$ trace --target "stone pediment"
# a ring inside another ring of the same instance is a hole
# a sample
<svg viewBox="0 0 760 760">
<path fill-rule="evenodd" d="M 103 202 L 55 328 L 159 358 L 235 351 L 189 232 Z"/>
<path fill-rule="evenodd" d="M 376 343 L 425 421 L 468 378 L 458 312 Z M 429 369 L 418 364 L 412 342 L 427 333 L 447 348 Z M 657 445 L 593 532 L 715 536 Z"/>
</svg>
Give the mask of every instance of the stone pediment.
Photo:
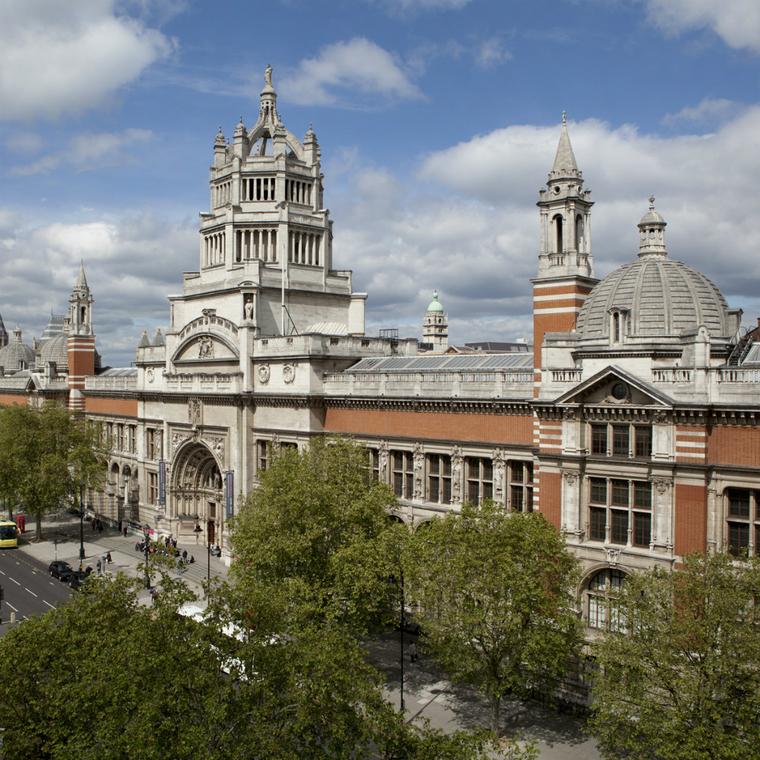
<svg viewBox="0 0 760 760">
<path fill-rule="evenodd" d="M 580 404 L 598 406 L 656 406 L 666 408 L 672 407 L 673 402 L 671 398 L 650 384 L 615 366 L 609 366 L 603 370 L 556 399 L 554 403 L 558 405 L 569 404 Z"/>
<path fill-rule="evenodd" d="M 181 344 L 177 350 L 172 360 L 174 364 L 193 363 L 203 363 L 238 362 L 239 358 L 238 350 L 231 343 L 220 336 L 208 333 L 193 335 Z"/>
</svg>

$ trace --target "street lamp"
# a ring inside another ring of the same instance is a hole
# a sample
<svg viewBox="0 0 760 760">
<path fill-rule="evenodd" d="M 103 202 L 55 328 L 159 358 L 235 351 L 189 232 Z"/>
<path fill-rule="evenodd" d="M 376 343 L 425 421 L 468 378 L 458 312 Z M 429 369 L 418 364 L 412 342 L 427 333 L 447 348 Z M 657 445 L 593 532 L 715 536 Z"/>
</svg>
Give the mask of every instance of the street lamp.
<svg viewBox="0 0 760 760">
<path fill-rule="evenodd" d="M 144 551 L 145 561 L 144 565 L 145 573 L 145 589 L 151 589 L 148 565 L 149 559 L 149 551 L 150 529 L 146 523 L 143 527 L 144 543 Z"/>
<path fill-rule="evenodd" d="M 83 499 L 84 485 L 80 483 L 79 494 L 79 506 L 80 528 L 80 546 L 79 550 L 80 570 L 82 569 L 82 564 L 85 558 L 85 554 L 83 537 L 84 533 L 84 503 Z"/>
<path fill-rule="evenodd" d="M 403 716 L 405 710 L 404 690 L 405 674 L 405 646 L 404 635 L 406 622 L 405 613 L 405 600 L 404 579 L 403 570 L 400 570 L 398 579 L 393 575 L 389 577 L 389 581 L 395 585 L 398 581 L 400 597 L 400 711 Z"/>
</svg>

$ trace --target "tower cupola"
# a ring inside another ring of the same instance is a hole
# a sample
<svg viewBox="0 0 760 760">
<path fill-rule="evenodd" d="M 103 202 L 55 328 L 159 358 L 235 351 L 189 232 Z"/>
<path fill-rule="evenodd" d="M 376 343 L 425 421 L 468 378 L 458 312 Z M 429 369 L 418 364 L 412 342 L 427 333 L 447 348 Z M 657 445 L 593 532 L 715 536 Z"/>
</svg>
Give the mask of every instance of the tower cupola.
<svg viewBox="0 0 760 760">
<path fill-rule="evenodd" d="M 667 224 L 664 219 L 655 209 L 654 201 L 655 197 L 650 195 L 649 202 L 649 210 L 642 218 L 638 224 L 639 234 L 640 234 L 639 253 L 639 258 L 652 257 L 663 257 L 667 256 L 667 251 L 664 234 Z"/>
<path fill-rule="evenodd" d="M 433 293 L 433 297 L 426 311 L 423 324 L 423 342 L 432 345 L 432 350 L 437 351 L 445 351 L 448 347 L 448 319 L 443 307 L 439 300 L 438 292 L 436 289 Z"/>
</svg>

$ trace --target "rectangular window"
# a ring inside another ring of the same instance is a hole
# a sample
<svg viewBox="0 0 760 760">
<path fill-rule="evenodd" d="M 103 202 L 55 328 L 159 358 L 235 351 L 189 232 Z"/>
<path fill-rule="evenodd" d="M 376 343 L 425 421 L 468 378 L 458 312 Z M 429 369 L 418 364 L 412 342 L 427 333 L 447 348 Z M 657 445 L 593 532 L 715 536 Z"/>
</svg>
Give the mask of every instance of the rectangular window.
<svg viewBox="0 0 760 760">
<path fill-rule="evenodd" d="M 412 452 L 398 451 L 391 452 L 392 470 L 392 482 L 395 495 L 400 498 L 405 498 L 409 499 L 413 498 L 413 456 Z"/>
<path fill-rule="evenodd" d="M 606 508 L 598 508 L 592 507 L 590 510 L 590 536 L 591 540 L 602 541 L 606 541 Z"/>
<path fill-rule="evenodd" d="M 134 454 L 136 453 L 136 425 L 129 425 L 127 430 L 128 440 L 128 449 L 129 453 Z"/>
<path fill-rule="evenodd" d="M 652 504 L 652 487 L 650 483 L 646 482 L 634 481 L 634 508 L 651 510 Z"/>
<path fill-rule="evenodd" d="M 749 548 L 749 525 L 745 523 L 728 522 L 728 534 L 729 552 L 735 556 L 747 556 Z"/>
<path fill-rule="evenodd" d="M 152 460 L 156 460 L 156 453 L 155 442 L 156 438 L 154 429 L 148 428 L 146 431 L 146 453 L 147 459 Z"/>
<path fill-rule="evenodd" d="M 616 479 L 612 480 L 611 505 L 616 506 L 625 507 L 629 507 L 629 481 L 625 480 L 619 480 Z"/>
<path fill-rule="evenodd" d="M 627 425 L 613 425 L 612 428 L 613 433 L 612 437 L 613 441 L 613 455 L 629 457 L 629 443 L 630 439 L 629 432 L 629 426 Z"/>
<path fill-rule="evenodd" d="M 524 483 L 524 462 L 511 462 L 510 465 L 510 477 L 512 483 Z"/>
<path fill-rule="evenodd" d="M 510 505 L 512 510 L 515 511 L 524 511 L 525 501 L 524 488 L 519 485 L 511 485 Z"/>
<path fill-rule="evenodd" d="M 367 449 L 368 457 L 368 475 L 371 482 L 379 482 L 379 449 L 369 448 Z"/>
<path fill-rule="evenodd" d="M 511 511 L 532 511 L 533 506 L 532 495 L 533 466 L 532 462 L 519 461 L 510 461 L 508 465 L 507 472 L 509 480 L 508 489 L 509 502 L 508 506 Z"/>
<path fill-rule="evenodd" d="M 591 424 L 591 450 L 592 454 L 605 455 L 607 454 L 607 424 Z"/>
<path fill-rule="evenodd" d="M 491 459 L 476 457 L 466 457 L 465 462 L 467 476 L 466 485 L 466 501 L 474 505 L 481 505 L 485 500 L 493 498 L 493 468 Z"/>
<path fill-rule="evenodd" d="M 628 540 L 628 511 L 618 510 L 611 510 L 611 534 L 610 539 L 612 543 L 626 544 Z"/>
<path fill-rule="evenodd" d="M 446 455 L 434 454 L 427 454 L 426 458 L 428 481 L 427 500 L 436 503 L 451 504 L 451 457 Z"/>
<path fill-rule="evenodd" d="M 117 439 L 116 442 L 116 448 L 119 452 L 124 450 L 124 425 L 120 422 L 116 427 L 116 435 Z"/>
<path fill-rule="evenodd" d="M 148 498 L 150 504 L 158 504 L 158 473 L 148 472 Z"/>
<path fill-rule="evenodd" d="M 607 480 L 600 478 L 591 478 L 590 483 L 590 499 L 592 503 L 606 505 L 607 501 Z"/>
<path fill-rule="evenodd" d="M 269 456 L 269 450 L 270 442 L 266 440 L 256 440 L 257 460 L 257 472 L 260 473 L 266 470 L 268 466 Z"/>
<path fill-rule="evenodd" d="M 646 513 L 634 512 L 633 517 L 634 521 L 633 544 L 639 547 L 649 547 L 651 536 L 651 513 Z"/>
<path fill-rule="evenodd" d="M 652 447 L 652 427 L 634 426 L 635 435 L 635 449 L 634 453 L 637 458 L 647 458 L 651 457 Z"/>
<path fill-rule="evenodd" d="M 728 489 L 728 512 L 731 517 L 738 517 L 749 518 L 750 514 L 750 501 L 751 491 L 742 489 Z"/>
</svg>

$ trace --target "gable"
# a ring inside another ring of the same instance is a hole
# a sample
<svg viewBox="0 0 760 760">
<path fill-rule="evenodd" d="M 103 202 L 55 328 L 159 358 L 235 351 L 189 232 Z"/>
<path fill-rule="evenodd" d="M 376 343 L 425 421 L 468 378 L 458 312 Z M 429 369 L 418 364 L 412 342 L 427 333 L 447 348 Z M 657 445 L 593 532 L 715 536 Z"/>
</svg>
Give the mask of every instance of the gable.
<svg viewBox="0 0 760 760">
<path fill-rule="evenodd" d="M 673 403 L 672 399 L 650 384 L 615 366 L 609 366 L 555 400 L 554 404 L 584 404 L 598 406 L 618 406 L 623 405 L 672 407 Z"/>
</svg>

